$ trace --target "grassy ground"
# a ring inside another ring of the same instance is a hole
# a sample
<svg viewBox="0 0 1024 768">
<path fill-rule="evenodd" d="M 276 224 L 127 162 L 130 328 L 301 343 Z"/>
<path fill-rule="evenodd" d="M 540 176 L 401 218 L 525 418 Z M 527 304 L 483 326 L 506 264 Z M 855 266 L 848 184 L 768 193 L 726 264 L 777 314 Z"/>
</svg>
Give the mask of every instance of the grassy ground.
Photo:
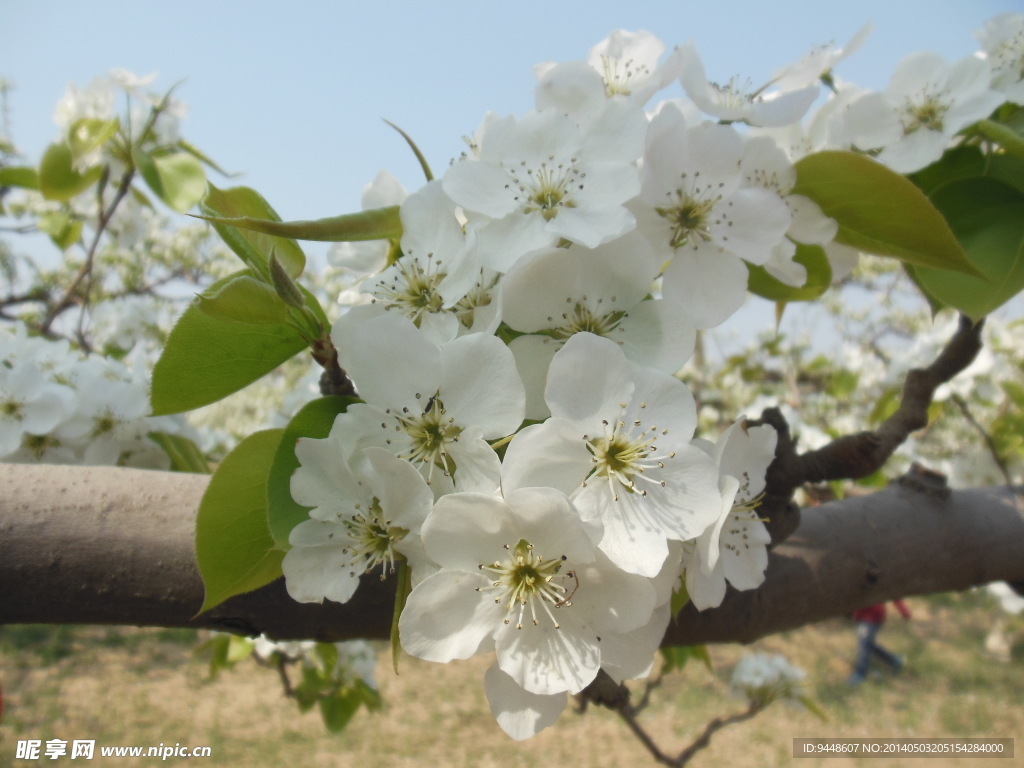
<svg viewBox="0 0 1024 768">
<path fill-rule="evenodd" d="M 610 712 L 592 709 L 581 717 L 568 709 L 557 725 L 529 741 L 516 744 L 500 733 L 488 710 L 481 679 L 489 657 L 443 666 L 404 658 L 399 677 L 393 675 L 383 646 L 378 675 L 386 709 L 374 715 L 361 710 L 342 734 L 328 735 L 315 711 L 300 715 L 294 702 L 284 698 L 274 673 L 247 660 L 209 683 L 205 664 L 191 656 L 198 637 L 193 631 L 87 627 L 0 627 L 0 679 L 6 704 L 0 731 L 0 765 L 29 765 L 14 759 L 16 739 L 96 739 L 98 745 L 189 744 L 213 747 L 209 766 L 382 766 L 571 766 L 575 768 L 655 765 L 641 745 Z M 914 621 L 891 619 L 878 639 L 908 660 L 901 676 L 878 675 L 856 690 L 845 685 L 855 647 L 853 622 L 837 620 L 758 641 L 750 650 L 781 653 L 808 672 L 808 689 L 831 717 L 825 724 L 804 710 L 777 703 L 755 719 L 720 732 L 692 766 L 863 765 L 877 767 L 903 764 L 896 760 L 792 759 L 792 738 L 838 736 L 879 737 L 991 736 L 1016 738 L 1017 759 L 977 762 L 987 766 L 1024 765 L 1024 616 L 1004 621 L 1012 660 L 1000 661 L 984 650 L 985 639 L 1001 612 L 983 592 L 910 600 Z M 668 678 L 641 720 L 666 751 L 682 749 L 711 718 L 741 710 L 745 703 L 730 693 L 727 681 L 733 665 L 747 649 L 737 646 L 712 646 L 713 675 L 697 662 Z M 101 758 L 98 751 L 90 765 L 152 763 L 155 758 Z M 905 760 L 911 766 L 972 765 L 971 760 Z M 169 757 L 167 765 L 191 762 Z"/>
</svg>

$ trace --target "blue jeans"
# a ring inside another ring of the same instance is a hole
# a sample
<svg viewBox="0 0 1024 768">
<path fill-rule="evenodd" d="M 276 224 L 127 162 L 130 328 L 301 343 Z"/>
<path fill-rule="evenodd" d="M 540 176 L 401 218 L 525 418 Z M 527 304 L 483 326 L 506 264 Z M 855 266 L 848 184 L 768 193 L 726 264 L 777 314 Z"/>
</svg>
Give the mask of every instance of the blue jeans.
<svg viewBox="0 0 1024 768">
<path fill-rule="evenodd" d="M 882 625 L 863 621 L 858 623 L 858 652 L 855 664 L 854 675 L 862 678 L 866 677 L 872 655 L 877 656 L 896 672 L 902 667 L 902 661 L 898 656 L 885 649 L 876 643 L 875 639 Z"/>
</svg>

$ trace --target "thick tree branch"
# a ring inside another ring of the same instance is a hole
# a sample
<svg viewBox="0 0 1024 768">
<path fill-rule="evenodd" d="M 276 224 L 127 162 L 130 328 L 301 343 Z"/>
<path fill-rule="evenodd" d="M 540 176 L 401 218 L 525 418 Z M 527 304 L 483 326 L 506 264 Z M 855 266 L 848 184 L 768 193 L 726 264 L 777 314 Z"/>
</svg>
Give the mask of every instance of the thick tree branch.
<svg viewBox="0 0 1024 768">
<path fill-rule="evenodd" d="M 113 468 L 0 465 L 0 623 L 82 623 L 226 629 L 247 634 L 265 633 L 276 639 L 340 640 L 357 637 L 387 638 L 390 630 L 394 584 L 369 574 L 350 603 L 298 604 L 289 598 L 281 581 L 233 599 L 197 617 L 204 595 L 194 558 L 194 515 L 208 480 L 207 476 Z M 806 510 L 795 534 L 771 551 L 766 581 L 758 590 L 739 593 L 731 590 L 720 608 L 699 613 L 689 605 L 669 628 L 665 643 L 679 645 L 713 642 L 749 642 L 766 635 L 848 613 L 857 608 L 905 596 L 964 589 L 996 580 L 1024 583 L 1024 489 L 1004 487 L 951 492 L 918 482 L 895 485 L 871 496 L 847 499 Z"/>
</svg>

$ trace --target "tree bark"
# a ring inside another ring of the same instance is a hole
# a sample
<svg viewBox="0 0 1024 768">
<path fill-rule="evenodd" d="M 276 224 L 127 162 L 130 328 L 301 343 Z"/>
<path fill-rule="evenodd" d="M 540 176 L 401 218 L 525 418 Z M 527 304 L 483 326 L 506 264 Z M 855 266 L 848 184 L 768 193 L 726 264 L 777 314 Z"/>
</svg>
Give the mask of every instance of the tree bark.
<svg viewBox="0 0 1024 768">
<path fill-rule="evenodd" d="M 288 639 L 334 640 L 388 637 L 395 579 L 382 582 L 370 573 L 348 604 L 300 604 L 291 600 L 280 580 L 195 616 L 203 601 L 203 586 L 195 563 L 193 533 L 196 509 L 208 481 L 207 476 L 115 468 L 0 465 L 0 623 L 77 623 L 209 628 Z M 690 604 L 668 629 L 666 645 L 749 641 L 895 598 L 962 589 L 995 581 L 1024 582 L 1024 487 L 1000 487 L 955 491 L 907 482 L 877 493 L 804 509 L 797 531 L 770 552 L 767 579 L 758 590 L 728 593 L 721 607 L 698 613 Z"/>
</svg>

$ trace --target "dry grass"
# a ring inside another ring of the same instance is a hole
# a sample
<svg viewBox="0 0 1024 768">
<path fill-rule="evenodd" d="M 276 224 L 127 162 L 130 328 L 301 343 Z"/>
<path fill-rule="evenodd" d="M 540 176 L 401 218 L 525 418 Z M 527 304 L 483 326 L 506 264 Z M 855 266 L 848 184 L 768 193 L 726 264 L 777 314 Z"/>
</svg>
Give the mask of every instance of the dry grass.
<svg viewBox="0 0 1024 768">
<path fill-rule="evenodd" d="M 328 735 L 316 713 L 299 714 L 294 702 L 284 699 L 274 673 L 246 661 L 209 683 L 205 665 L 191 657 L 195 632 L 121 628 L 0 628 L 0 677 L 6 705 L 0 732 L 0 765 L 11 765 L 18 738 L 95 738 L 98 745 L 209 744 L 214 755 L 202 764 L 214 766 L 450 766 L 647 766 L 655 763 L 612 713 L 592 708 L 582 717 L 568 710 L 555 727 L 519 745 L 507 739 L 493 723 L 480 683 L 488 657 L 445 666 L 403 659 L 400 677 L 392 674 L 383 648 L 378 674 L 386 709 L 379 714 L 358 713 L 344 734 Z M 999 611 L 981 592 L 909 601 L 915 621 L 891 620 L 879 639 L 908 660 L 903 675 L 878 677 L 856 690 L 845 687 L 855 643 L 852 622 L 837 620 L 759 641 L 751 649 L 783 654 L 808 672 L 808 689 L 832 718 L 824 724 L 805 711 L 777 703 L 756 719 L 718 734 L 710 747 L 693 761 L 695 766 L 852 765 L 854 760 L 792 759 L 793 737 L 858 736 L 974 736 L 1017 737 L 1018 756 L 1024 751 L 1024 619 L 1010 619 L 1006 631 L 1013 645 L 1013 660 L 1001 663 L 984 653 L 984 641 Z M 712 646 L 713 674 L 697 663 L 668 679 L 641 720 L 665 749 L 681 749 L 711 718 L 740 710 L 744 703 L 731 695 L 725 680 L 744 649 L 738 646 Z M 154 758 L 102 759 L 98 753 L 91 765 L 153 762 Z M 877 768 L 902 764 L 893 760 L 858 761 Z M 1022 765 L 1022 757 L 982 765 Z M 942 761 L 911 760 L 913 766 L 945 765 Z M 947 764 L 964 767 L 972 761 L 951 759 Z M 169 758 L 166 765 L 190 762 Z"/>
</svg>

